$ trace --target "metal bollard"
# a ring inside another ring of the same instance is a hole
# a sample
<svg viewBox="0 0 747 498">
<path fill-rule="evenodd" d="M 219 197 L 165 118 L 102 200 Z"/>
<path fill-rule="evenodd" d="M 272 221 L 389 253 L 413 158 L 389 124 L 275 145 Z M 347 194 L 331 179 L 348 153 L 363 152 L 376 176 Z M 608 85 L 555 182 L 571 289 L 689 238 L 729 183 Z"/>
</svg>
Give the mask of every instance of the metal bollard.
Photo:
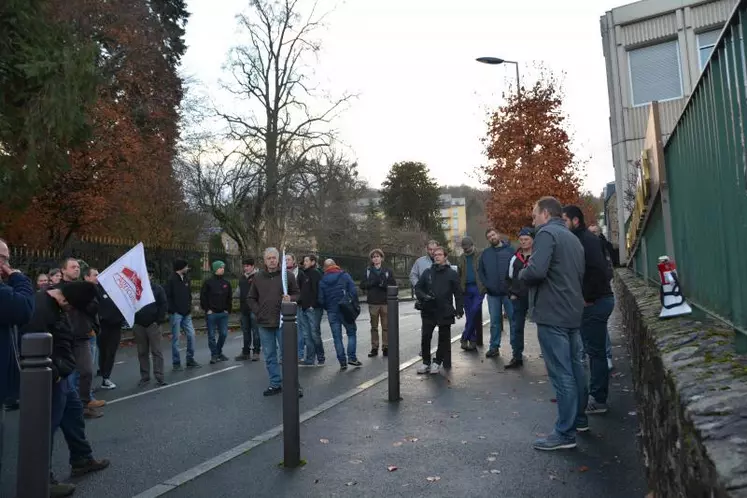
<svg viewBox="0 0 747 498">
<path fill-rule="evenodd" d="M 476 346 L 483 346 L 484 339 L 483 338 L 483 317 L 482 302 L 478 311 L 475 322 L 476 332 Z"/>
<path fill-rule="evenodd" d="M 393 403 L 402 399 L 400 395 L 400 372 L 399 368 L 400 364 L 399 325 L 399 301 L 398 294 L 399 290 L 397 286 L 387 286 L 387 293 L 388 333 L 388 400 Z"/>
<path fill-rule="evenodd" d="M 282 343 L 283 353 L 282 378 L 283 430 L 284 468 L 294 468 L 300 466 L 300 420 L 299 397 L 297 325 L 297 304 L 293 302 L 283 302 L 281 308 L 283 318 Z"/>
<path fill-rule="evenodd" d="M 23 498 L 49 497 L 50 473 L 52 389 L 53 382 L 51 366 L 52 362 L 51 358 L 53 343 L 52 335 L 48 333 L 30 333 L 22 336 L 21 359 L 19 442 L 17 485 L 17 497 Z"/>
</svg>

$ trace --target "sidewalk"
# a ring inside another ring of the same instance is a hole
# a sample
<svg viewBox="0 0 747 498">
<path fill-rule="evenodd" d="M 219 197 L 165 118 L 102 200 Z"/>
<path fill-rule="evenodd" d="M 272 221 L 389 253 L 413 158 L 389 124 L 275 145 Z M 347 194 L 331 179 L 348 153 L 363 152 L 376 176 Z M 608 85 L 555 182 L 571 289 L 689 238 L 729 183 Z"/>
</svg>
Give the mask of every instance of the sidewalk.
<svg viewBox="0 0 747 498">
<path fill-rule="evenodd" d="M 419 377 L 412 366 L 401 373 L 403 401 L 395 405 L 387 402 L 387 385 L 385 381 L 303 423 L 301 428 L 302 456 L 308 464 L 296 470 L 281 469 L 282 436 L 271 440 L 168 493 L 169 497 L 311 496 L 316 497 L 345 496 L 386 497 L 440 496 L 555 498 L 597 496 L 628 498 L 643 497 L 646 493 L 643 468 L 636 446 L 637 425 L 628 359 L 616 311 L 610 322 L 617 368 L 611 383 L 611 411 L 605 416 L 590 416 L 591 432 L 578 437 L 578 449 L 546 453 L 533 450 L 531 444 L 536 437 L 551 430 L 556 414 L 553 392 L 546 375 L 536 339 L 536 326 L 528 324 L 525 368 L 519 372 L 505 371 L 503 365 L 510 353 L 505 345 L 500 360 L 486 360 L 483 355 L 464 353 L 453 343 L 453 370 L 447 375 Z"/>
</svg>

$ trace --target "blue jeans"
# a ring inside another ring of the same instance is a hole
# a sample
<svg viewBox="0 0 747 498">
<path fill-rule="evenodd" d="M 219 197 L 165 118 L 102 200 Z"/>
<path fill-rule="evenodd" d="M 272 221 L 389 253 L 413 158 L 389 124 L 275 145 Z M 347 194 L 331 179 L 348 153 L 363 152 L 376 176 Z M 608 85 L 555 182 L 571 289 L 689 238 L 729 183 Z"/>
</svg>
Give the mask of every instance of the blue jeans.
<svg viewBox="0 0 747 498">
<path fill-rule="evenodd" d="M 520 360 L 523 358 L 524 344 L 524 336 L 525 326 L 529 305 L 528 296 L 511 299 L 512 307 L 512 326 L 510 331 L 511 337 L 511 347 L 512 345 L 513 358 Z"/>
<path fill-rule="evenodd" d="M 337 358 L 341 365 L 345 364 L 349 361 L 357 361 L 356 351 L 357 333 L 357 327 L 355 322 L 351 323 L 345 322 L 343 318 L 338 312 L 326 310 L 331 330 Z M 348 340 L 348 345 L 347 358 L 342 337 L 342 328 L 344 325 Z"/>
<path fill-rule="evenodd" d="M 259 326 L 259 331 L 261 343 L 263 348 L 265 363 L 269 378 L 270 387 L 280 387 L 282 382 L 282 375 L 279 363 L 282 359 L 282 328 L 268 328 Z"/>
<path fill-rule="evenodd" d="M 85 435 L 85 423 L 83 415 L 83 406 L 73 382 L 73 378 L 69 376 L 52 385 L 51 435 L 53 444 L 56 430 L 60 428 L 63 432 L 69 451 L 69 461 L 71 465 L 92 458 L 92 449 Z"/>
<path fill-rule="evenodd" d="M 180 353 L 180 331 L 184 332 L 187 338 L 187 345 L 186 358 L 187 362 L 194 361 L 195 332 L 191 315 L 181 315 L 173 312 L 170 317 L 170 322 L 172 345 L 172 364 L 176 366 L 181 364 Z"/>
<path fill-rule="evenodd" d="M 587 399 L 587 387 L 586 378 L 582 361 L 582 342 L 579 329 L 573 329 L 537 324 L 539 342 L 550 380 L 556 393 L 558 415 L 554 431 L 560 438 L 566 441 L 575 441 L 576 427 L 588 424 L 585 410 Z"/>
<path fill-rule="evenodd" d="M 306 346 L 306 355 L 304 359 L 306 363 L 313 363 L 315 356 L 319 363 L 325 362 L 325 354 L 321 334 L 321 322 L 323 313 L 323 309 L 319 308 L 309 308 L 305 310 L 300 310 L 297 317 L 298 333 L 303 335 Z"/>
<path fill-rule="evenodd" d="M 252 351 L 258 354 L 261 350 L 261 342 L 256 317 L 253 313 L 241 313 L 241 327 L 243 339 L 242 355 L 249 355 Z"/>
<path fill-rule="evenodd" d="M 589 394 L 599 403 L 606 403 L 609 391 L 609 372 L 606 353 L 608 332 L 607 322 L 614 308 L 614 296 L 608 296 L 596 300 L 594 303 L 584 308 L 583 319 L 581 329 L 584 350 L 589 358 L 590 379 Z"/>
<path fill-rule="evenodd" d="M 489 295 L 487 296 L 490 319 L 490 349 L 499 349 L 500 345 L 503 328 L 503 310 L 504 308 L 508 316 L 511 340 L 512 344 L 514 340 L 513 311 L 513 304 L 507 295 L 497 296 Z"/>
<path fill-rule="evenodd" d="M 212 356 L 218 356 L 222 354 L 223 347 L 227 337 L 228 331 L 228 312 L 221 312 L 219 313 L 213 313 L 206 315 L 207 330 L 208 336 L 208 345 Z M 216 332 L 218 332 L 218 338 L 216 343 Z"/>
<path fill-rule="evenodd" d="M 462 341 L 467 341 L 476 342 L 478 327 L 482 327 L 482 323 L 477 323 L 479 312 L 482 306 L 483 298 L 476 284 L 467 284 L 464 296 L 464 309 L 466 317 L 465 326 L 462 336 Z"/>
</svg>

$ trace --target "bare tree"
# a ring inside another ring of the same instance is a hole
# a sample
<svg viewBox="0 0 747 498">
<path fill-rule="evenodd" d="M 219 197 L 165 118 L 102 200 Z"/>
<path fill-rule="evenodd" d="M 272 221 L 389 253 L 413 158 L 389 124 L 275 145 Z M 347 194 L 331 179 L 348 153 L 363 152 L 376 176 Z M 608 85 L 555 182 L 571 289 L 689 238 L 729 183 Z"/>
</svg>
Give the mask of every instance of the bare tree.
<svg viewBox="0 0 747 498">
<path fill-rule="evenodd" d="M 626 177 L 624 180 L 624 186 L 622 195 L 625 212 L 628 214 L 632 213 L 636 203 L 638 180 L 641 169 L 641 160 L 640 159 L 628 161 L 628 166 L 626 169 Z"/>
<path fill-rule="evenodd" d="M 298 0 L 251 0 L 249 12 L 238 16 L 239 23 L 247 37 L 246 42 L 235 47 L 230 51 L 228 67 L 233 80 L 224 87 L 248 107 L 243 111 L 218 112 L 228 127 L 227 139 L 238 146 L 230 154 L 228 164 L 221 163 L 218 169 L 232 168 L 239 171 L 220 177 L 229 181 L 241 181 L 242 189 L 252 192 L 238 204 L 247 209 L 246 220 L 251 223 L 255 241 L 281 246 L 285 241 L 286 221 L 293 209 L 287 204 L 297 189 L 295 182 L 306 164 L 305 158 L 312 151 L 329 147 L 334 135 L 329 123 L 352 97 L 347 94 L 338 99 L 324 98 L 327 102 L 322 110 L 313 110 L 310 102 L 319 101 L 322 94 L 309 84 L 310 68 L 305 65 L 308 58 L 318 53 L 320 46 L 313 33 L 320 28 L 322 18 L 316 15 L 316 5 L 308 16 L 301 16 Z"/>
</svg>

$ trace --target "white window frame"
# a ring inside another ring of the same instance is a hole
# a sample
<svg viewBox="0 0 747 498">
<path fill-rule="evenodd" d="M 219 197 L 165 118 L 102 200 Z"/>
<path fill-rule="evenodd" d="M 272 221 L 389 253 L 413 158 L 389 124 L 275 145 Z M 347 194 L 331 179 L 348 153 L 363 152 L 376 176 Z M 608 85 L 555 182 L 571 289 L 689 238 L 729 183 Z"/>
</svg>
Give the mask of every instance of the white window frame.
<svg viewBox="0 0 747 498">
<path fill-rule="evenodd" d="M 717 44 L 720 37 L 717 37 L 715 42 L 711 44 L 705 45 L 701 45 L 701 37 L 704 35 L 710 34 L 715 32 L 719 34 L 723 31 L 723 26 L 722 28 L 714 29 L 700 32 L 696 36 L 697 52 L 700 71 L 701 73 L 705 68 L 705 66 L 710 58 Z M 709 57 L 704 63 L 701 58 L 701 50 L 708 49 L 709 47 L 711 51 Z"/>
<path fill-rule="evenodd" d="M 679 39 L 668 40 L 659 40 L 655 43 L 636 47 L 626 50 L 627 60 L 628 85 L 630 92 L 631 107 L 636 108 L 646 106 L 652 102 L 650 101 L 637 104 L 635 102 L 635 97 L 633 85 L 632 70 L 630 58 L 631 54 L 634 50 L 641 49 L 666 43 L 675 42 L 678 69 L 679 73 L 680 91 L 680 96 L 660 100 L 657 102 L 666 102 L 681 99 L 684 97 L 684 86 L 681 55 Z"/>
</svg>

